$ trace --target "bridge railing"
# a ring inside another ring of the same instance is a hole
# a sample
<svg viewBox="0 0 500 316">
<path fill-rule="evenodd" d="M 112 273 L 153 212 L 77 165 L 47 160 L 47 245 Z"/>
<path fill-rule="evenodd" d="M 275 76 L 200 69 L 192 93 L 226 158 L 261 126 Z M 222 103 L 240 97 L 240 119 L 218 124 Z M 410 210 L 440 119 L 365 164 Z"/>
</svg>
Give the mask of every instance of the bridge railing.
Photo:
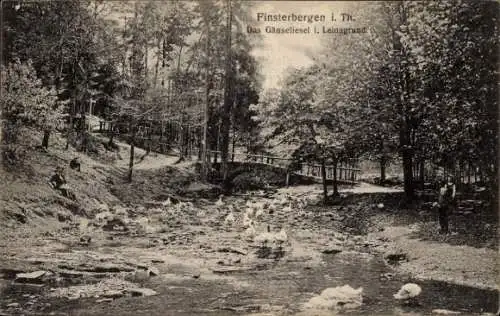
<svg viewBox="0 0 500 316">
<path fill-rule="evenodd" d="M 250 162 L 272 166 L 284 169 L 288 169 L 289 165 L 293 162 L 293 159 L 261 154 L 237 153 L 229 153 L 231 161 L 242 162 Z M 136 141 L 154 143 L 161 153 L 165 152 L 168 147 L 176 147 L 172 140 L 168 141 L 164 135 L 168 133 L 162 123 L 160 135 L 153 133 L 153 126 L 138 126 L 135 137 Z M 342 181 L 351 182 L 356 182 L 359 178 L 361 171 L 357 166 L 358 164 L 356 158 L 341 162 L 337 167 L 337 179 Z M 302 163 L 299 170 L 292 171 L 294 174 L 321 179 L 321 164 Z M 199 151 L 201 147 L 201 139 L 193 137 L 192 141 L 188 141 L 187 148 L 188 155 L 195 155 L 200 156 Z M 118 128 L 128 128 L 125 126 L 117 125 L 113 126 L 112 122 L 103 120 L 99 122 L 99 132 L 109 132 L 113 129 Z M 212 163 L 217 163 L 221 158 L 221 151 L 213 150 L 207 152 L 207 160 Z M 331 181 L 334 177 L 334 166 L 325 165 L 326 179 Z M 174 142 L 179 142 L 180 134 L 171 132 L 169 136 L 174 138 Z M 124 133 L 120 131 L 115 131 L 125 137 L 130 136 L 127 131 Z"/>
<path fill-rule="evenodd" d="M 232 158 L 232 161 L 243 162 L 252 162 L 287 169 L 289 165 L 293 162 L 293 159 L 266 155 L 262 154 L 257 154 L 235 153 Z M 357 159 L 352 159 L 340 163 L 337 167 L 337 180 L 349 182 L 356 182 L 359 178 L 362 169 L 357 168 Z M 321 179 L 321 165 L 319 164 L 301 163 L 301 169 L 292 172 L 295 174 Z M 207 159 L 212 163 L 216 163 L 218 162 L 217 158 L 221 156 L 221 151 L 210 151 Z M 332 165 L 325 166 L 326 179 L 331 181 L 334 177 L 334 166 Z"/>
</svg>

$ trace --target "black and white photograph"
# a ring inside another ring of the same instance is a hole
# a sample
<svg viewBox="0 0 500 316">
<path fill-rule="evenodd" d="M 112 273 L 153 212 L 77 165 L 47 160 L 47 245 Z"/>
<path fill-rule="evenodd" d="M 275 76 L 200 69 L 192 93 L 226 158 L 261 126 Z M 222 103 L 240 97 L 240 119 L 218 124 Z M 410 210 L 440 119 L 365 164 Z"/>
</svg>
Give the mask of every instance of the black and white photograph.
<svg viewBox="0 0 500 316">
<path fill-rule="evenodd" d="M 120 0 L 0 0 L 0 316 L 198 316 L 462 315 L 495 316 L 500 314 L 498 167 L 500 0 L 376 1 Z"/>
</svg>

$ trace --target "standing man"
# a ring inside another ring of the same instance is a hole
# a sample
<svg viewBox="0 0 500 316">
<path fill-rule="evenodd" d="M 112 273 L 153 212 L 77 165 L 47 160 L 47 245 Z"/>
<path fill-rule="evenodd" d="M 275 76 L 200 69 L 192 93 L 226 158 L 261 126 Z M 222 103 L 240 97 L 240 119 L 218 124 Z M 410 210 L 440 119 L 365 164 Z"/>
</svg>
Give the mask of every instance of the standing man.
<svg viewBox="0 0 500 316">
<path fill-rule="evenodd" d="M 439 214 L 440 234 L 445 234 L 449 233 L 448 221 L 449 215 L 452 211 L 455 203 L 456 193 L 456 186 L 451 178 L 446 181 L 443 181 L 441 186 L 439 190 L 439 203 L 438 201 Z"/>
</svg>

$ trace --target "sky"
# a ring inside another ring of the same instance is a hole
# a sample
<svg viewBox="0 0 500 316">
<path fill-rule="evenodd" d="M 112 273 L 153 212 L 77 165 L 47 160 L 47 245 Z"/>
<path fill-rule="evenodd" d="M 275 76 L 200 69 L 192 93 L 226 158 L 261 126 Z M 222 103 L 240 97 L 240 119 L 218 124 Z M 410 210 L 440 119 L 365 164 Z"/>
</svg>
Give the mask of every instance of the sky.
<svg viewBox="0 0 500 316">
<path fill-rule="evenodd" d="M 334 41 L 337 35 L 329 34 L 274 34 L 265 32 L 265 26 L 271 26 L 285 28 L 290 26 L 303 28 L 309 26 L 316 26 L 319 31 L 324 26 L 339 26 L 345 23 L 331 22 L 332 12 L 339 21 L 341 13 L 349 13 L 348 7 L 353 2 L 339 1 L 286 1 L 258 0 L 253 2 L 249 16 L 249 20 L 243 21 L 244 31 L 249 37 L 258 36 L 247 32 L 247 26 L 261 28 L 261 41 L 257 40 L 259 45 L 252 50 L 251 54 L 256 57 L 261 67 L 261 72 L 264 78 L 263 89 L 277 88 L 289 68 L 298 68 L 308 66 L 313 62 L 312 57 L 319 52 L 323 45 L 328 41 Z M 299 15 L 324 15 L 327 21 L 310 23 L 304 22 L 269 22 L 257 20 L 257 13 L 288 15 L 292 14 Z M 123 13 L 114 12 L 109 16 L 117 20 L 119 24 L 123 24 Z M 346 24 L 342 26 L 350 26 Z"/>
<path fill-rule="evenodd" d="M 252 11 L 251 19 L 246 23 L 256 27 L 260 27 L 263 40 L 262 44 L 251 52 L 260 62 L 265 80 L 263 85 L 264 89 L 274 88 L 278 86 L 280 81 L 288 68 L 298 68 L 310 65 L 312 62 L 312 56 L 318 52 L 326 41 L 332 41 L 336 35 L 328 34 L 274 34 L 265 32 L 265 26 L 286 27 L 294 26 L 297 27 L 306 27 L 310 25 L 315 25 L 320 29 L 324 26 L 334 25 L 330 21 L 332 13 L 335 13 L 337 21 L 340 19 L 340 13 L 348 13 L 347 3 L 338 1 L 256 1 Z M 310 14 L 326 15 L 326 22 L 315 22 L 311 24 L 304 22 L 271 22 L 257 21 L 257 13 L 261 12 L 269 14 Z M 252 34 L 247 34 L 250 36 L 256 36 Z"/>
</svg>

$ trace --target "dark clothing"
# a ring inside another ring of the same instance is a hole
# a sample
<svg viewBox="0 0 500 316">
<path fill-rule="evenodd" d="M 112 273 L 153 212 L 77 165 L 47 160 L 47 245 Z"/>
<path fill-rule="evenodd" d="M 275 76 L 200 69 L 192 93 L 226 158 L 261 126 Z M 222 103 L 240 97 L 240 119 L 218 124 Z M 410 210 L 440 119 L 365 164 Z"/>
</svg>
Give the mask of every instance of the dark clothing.
<svg viewBox="0 0 500 316">
<path fill-rule="evenodd" d="M 55 173 L 51 178 L 49 182 L 50 182 L 55 189 L 60 189 L 60 187 L 64 184 L 66 184 L 66 180 L 65 180 L 64 176 L 58 173 Z"/>
<path fill-rule="evenodd" d="M 81 171 L 80 164 L 79 160 L 76 158 L 70 161 L 70 168 L 76 170 Z"/>
<path fill-rule="evenodd" d="M 449 231 L 448 222 L 448 218 L 449 214 L 451 211 L 451 205 L 441 205 L 439 208 L 439 219 L 440 229 L 440 233 L 448 233 Z"/>
<path fill-rule="evenodd" d="M 65 185 L 67 183 L 64 176 L 62 174 L 56 173 L 50 178 L 49 182 L 53 187 L 54 188 L 60 191 L 63 195 L 65 197 L 69 198 L 73 200 L 76 200 L 76 196 L 71 192 L 68 189 Z"/>
<path fill-rule="evenodd" d="M 449 218 L 449 214 L 452 213 L 455 200 L 455 189 L 453 184 L 447 184 L 440 189 L 439 196 L 439 216 L 440 232 L 445 234 L 449 232 L 448 222 Z"/>
</svg>

